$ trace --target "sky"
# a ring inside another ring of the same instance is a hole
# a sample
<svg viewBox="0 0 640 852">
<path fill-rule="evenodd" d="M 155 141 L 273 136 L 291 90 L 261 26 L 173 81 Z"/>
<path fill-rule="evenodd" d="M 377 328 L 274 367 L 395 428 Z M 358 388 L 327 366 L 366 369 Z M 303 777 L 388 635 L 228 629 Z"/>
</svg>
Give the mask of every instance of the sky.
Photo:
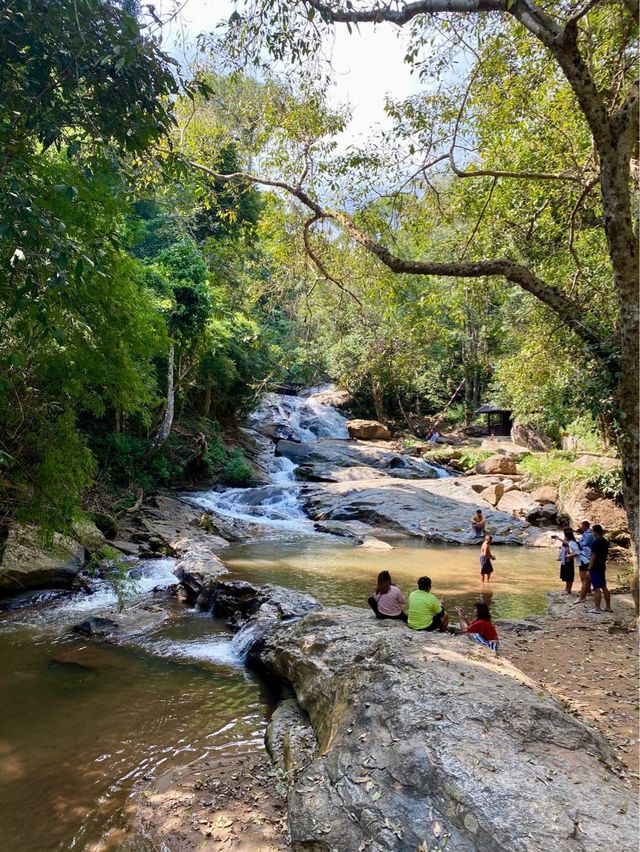
<svg viewBox="0 0 640 852">
<path fill-rule="evenodd" d="M 406 36 L 390 25 L 374 27 L 369 25 L 350 35 L 343 26 L 338 29 L 332 42 L 326 45 L 326 50 L 332 59 L 336 85 L 330 93 L 329 100 L 332 105 L 348 104 L 351 108 L 353 116 L 345 135 L 345 141 L 356 143 L 367 139 L 375 126 L 390 126 L 383 109 L 386 94 L 398 100 L 417 90 L 417 78 L 410 75 L 409 66 L 404 63 Z M 193 37 L 202 31 L 212 31 L 219 20 L 229 18 L 235 6 L 231 0 L 188 0 L 179 18 L 172 26 L 171 32 L 167 34 L 165 42 L 177 39 L 180 29 Z M 174 0 L 162 0 L 154 5 L 161 16 L 172 11 Z"/>
</svg>

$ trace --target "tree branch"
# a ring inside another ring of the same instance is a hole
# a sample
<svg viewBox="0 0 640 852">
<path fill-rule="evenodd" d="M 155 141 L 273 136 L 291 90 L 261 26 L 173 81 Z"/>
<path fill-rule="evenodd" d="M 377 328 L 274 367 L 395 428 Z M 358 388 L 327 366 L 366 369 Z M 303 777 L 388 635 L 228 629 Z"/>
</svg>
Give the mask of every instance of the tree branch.
<svg viewBox="0 0 640 852">
<path fill-rule="evenodd" d="M 573 300 L 535 275 L 529 268 L 507 258 L 445 263 L 399 258 L 385 246 L 362 232 L 344 211 L 326 209 L 299 187 L 292 186 L 283 181 L 275 181 L 245 173 L 221 174 L 195 161 L 187 160 L 188 165 L 209 175 L 220 181 L 242 180 L 257 184 L 281 189 L 296 198 L 314 214 L 309 224 L 324 218 L 335 221 L 360 245 L 375 256 L 389 269 L 395 273 L 427 276 L 432 275 L 447 277 L 476 278 L 495 276 L 504 278 L 532 295 L 548 307 L 570 328 L 576 333 L 589 348 L 595 356 L 606 362 L 608 355 L 606 344 L 593 330 L 580 321 L 581 312 Z"/>
</svg>

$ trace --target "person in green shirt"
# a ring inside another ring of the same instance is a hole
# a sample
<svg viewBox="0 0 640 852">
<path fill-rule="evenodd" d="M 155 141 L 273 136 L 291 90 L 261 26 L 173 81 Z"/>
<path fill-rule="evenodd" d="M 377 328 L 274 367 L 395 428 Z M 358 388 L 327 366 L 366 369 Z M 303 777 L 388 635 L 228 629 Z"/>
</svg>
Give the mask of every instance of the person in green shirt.
<svg viewBox="0 0 640 852">
<path fill-rule="evenodd" d="M 427 577 L 422 577 L 417 580 L 418 589 L 413 591 L 409 596 L 408 626 L 415 630 L 446 632 L 448 625 L 448 617 L 445 611 L 441 600 L 431 593 L 431 579 Z"/>
</svg>

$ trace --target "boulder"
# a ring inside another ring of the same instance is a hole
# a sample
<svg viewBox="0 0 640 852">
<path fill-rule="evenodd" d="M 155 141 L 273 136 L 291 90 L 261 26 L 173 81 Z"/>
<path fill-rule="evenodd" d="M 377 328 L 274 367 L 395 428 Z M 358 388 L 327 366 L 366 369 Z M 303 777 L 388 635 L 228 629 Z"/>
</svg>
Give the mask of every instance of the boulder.
<svg viewBox="0 0 640 852">
<path fill-rule="evenodd" d="M 217 617 L 221 617 L 234 629 L 239 629 L 233 641 L 234 651 L 244 658 L 248 664 L 258 668 L 263 668 L 261 656 L 266 638 L 281 625 L 294 622 L 311 612 L 322 609 L 322 605 L 313 597 L 284 587 L 267 585 L 257 587 L 241 581 L 223 581 L 219 584 L 214 600 L 213 614 Z"/>
<path fill-rule="evenodd" d="M 520 490 L 520 485 L 512 479 L 503 479 L 501 482 L 505 493 L 515 490 Z"/>
<path fill-rule="evenodd" d="M 584 469 L 594 467 L 604 470 L 611 470 L 620 467 L 621 463 L 619 459 L 589 454 L 584 454 L 575 459 L 571 466 L 577 469 Z"/>
<path fill-rule="evenodd" d="M 508 475 L 517 473 L 517 466 L 515 460 L 505 455 L 496 454 L 476 464 L 476 472 L 480 474 L 503 474 Z"/>
<path fill-rule="evenodd" d="M 295 462 L 305 459 L 311 453 L 313 448 L 310 444 L 296 441 L 282 439 L 277 442 L 275 453 L 276 456 L 283 456 Z"/>
<path fill-rule="evenodd" d="M 179 558 L 173 570 L 182 585 L 188 592 L 188 601 L 202 611 L 210 610 L 212 597 L 217 587 L 220 576 L 227 574 L 228 570 L 219 558 L 203 543 L 197 541 L 192 543 L 191 548 Z"/>
<path fill-rule="evenodd" d="M 105 512 L 94 512 L 92 515 L 93 521 L 97 527 L 107 539 L 112 540 L 116 538 L 118 534 L 118 522 L 114 517 Z"/>
<path fill-rule="evenodd" d="M 525 447 L 533 451 L 546 452 L 551 448 L 552 444 L 551 440 L 531 426 L 519 423 L 515 423 L 511 430 L 511 437 L 514 443 Z"/>
<path fill-rule="evenodd" d="M 375 535 L 396 531 L 430 541 L 475 546 L 478 540 L 472 534 L 470 521 L 480 502 L 472 486 L 479 479 L 487 486 L 487 477 L 450 478 L 403 481 L 389 479 L 376 479 L 347 482 L 328 483 L 303 495 L 307 514 L 316 521 L 362 522 L 377 529 L 370 531 Z M 524 521 L 513 517 L 510 507 L 507 511 L 502 510 L 502 500 L 522 492 L 514 491 L 502 497 L 496 511 L 484 503 L 487 526 L 497 543 L 549 547 L 549 540 Z M 527 508 L 536 505 L 529 500 L 525 502 Z"/>
<path fill-rule="evenodd" d="M 516 517 L 524 517 L 531 512 L 537 509 L 537 505 L 526 492 L 512 490 L 502 496 L 498 504 L 499 511 L 511 514 Z"/>
<path fill-rule="evenodd" d="M 540 505 L 556 503 L 558 496 L 558 492 L 556 488 L 552 486 L 545 485 L 537 488 L 530 493 L 531 499 Z"/>
<path fill-rule="evenodd" d="M 81 543 L 89 554 L 93 554 L 106 544 L 106 537 L 97 526 L 95 523 L 87 519 L 80 519 L 72 523 L 72 529 L 75 539 Z"/>
<path fill-rule="evenodd" d="M 278 705 L 273 713 L 266 730 L 265 739 L 265 745 L 276 767 L 287 774 L 290 779 L 294 779 L 301 770 L 307 767 L 312 760 L 317 749 L 317 740 L 307 714 L 301 708 L 294 697 L 286 697 Z"/>
<path fill-rule="evenodd" d="M 540 523 L 552 523 L 557 522 L 558 508 L 555 503 L 548 503 L 543 505 L 537 505 L 526 513 L 525 517 L 528 522 L 533 524 Z"/>
<path fill-rule="evenodd" d="M 292 685 L 300 706 L 306 711 L 318 743 L 316 751 L 307 728 L 308 750 L 292 747 L 287 761 L 285 745 L 273 746 L 283 765 L 293 768 L 288 795 L 292 849 L 406 851 L 421 849 L 494 850 L 581 852 L 635 848 L 637 813 L 634 791 L 610 769 L 617 762 L 604 737 L 573 716 L 511 664 L 460 636 L 414 633 L 400 623 L 380 622 L 358 608 L 342 607 L 315 612 L 289 626 L 281 624 L 262 637 L 261 661 L 269 671 Z M 305 732 L 305 717 L 293 712 L 291 740 Z M 287 736 L 280 729 L 276 741 L 284 744 Z"/>
<path fill-rule="evenodd" d="M 72 632 L 109 642 L 125 639 L 129 636 L 153 629 L 168 618 L 168 612 L 163 608 L 146 603 L 142 603 L 130 607 L 119 613 L 115 607 L 106 611 L 103 615 L 92 616 L 70 628 Z"/>
<path fill-rule="evenodd" d="M 504 486 L 499 482 L 498 484 L 493 485 L 486 488 L 480 492 L 480 496 L 492 506 L 496 507 L 504 493 Z"/>
<path fill-rule="evenodd" d="M 389 550 L 394 549 L 392 545 L 384 541 L 373 536 L 367 536 L 360 542 L 360 547 L 365 549 L 382 550 Z"/>
<path fill-rule="evenodd" d="M 344 409 L 352 406 L 355 402 L 354 398 L 349 392 L 335 388 L 310 395 L 308 399 L 311 403 L 315 402 L 324 405 L 328 405 L 338 409 Z"/>
<path fill-rule="evenodd" d="M 43 544 L 41 530 L 34 526 L 14 523 L 9 529 L 0 565 L 0 594 L 25 591 L 31 589 L 63 587 L 70 587 L 83 566 L 84 548 L 81 544 L 65 536 L 55 533 L 50 548 Z"/>
<path fill-rule="evenodd" d="M 561 511 L 567 515 L 572 526 L 577 527 L 583 519 L 588 519 L 592 524 L 597 523 L 601 524 L 605 530 L 617 529 L 628 530 L 628 523 L 625 511 L 612 500 L 606 498 L 596 489 L 583 482 L 573 483 L 570 491 L 562 494 L 561 503 Z"/>
<path fill-rule="evenodd" d="M 350 438 L 364 440 L 390 440 L 391 434 L 387 426 L 377 421 L 373 420 L 354 419 L 347 422 L 347 428 Z"/>
</svg>

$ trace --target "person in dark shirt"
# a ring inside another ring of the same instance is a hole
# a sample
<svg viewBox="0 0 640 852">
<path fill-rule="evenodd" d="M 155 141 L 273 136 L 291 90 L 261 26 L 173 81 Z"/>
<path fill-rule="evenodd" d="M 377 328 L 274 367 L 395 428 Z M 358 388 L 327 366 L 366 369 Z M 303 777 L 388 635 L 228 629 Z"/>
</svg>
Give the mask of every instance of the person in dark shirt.
<svg viewBox="0 0 640 852">
<path fill-rule="evenodd" d="M 606 564 L 609 548 L 609 543 L 604 536 L 603 527 L 595 523 L 592 528 L 594 537 L 591 547 L 591 555 L 589 563 L 589 572 L 594 595 L 594 608 L 587 611 L 593 613 L 612 612 L 610 595 L 606 582 Z M 606 606 L 601 610 L 601 601 L 603 595 Z"/>
</svg>

